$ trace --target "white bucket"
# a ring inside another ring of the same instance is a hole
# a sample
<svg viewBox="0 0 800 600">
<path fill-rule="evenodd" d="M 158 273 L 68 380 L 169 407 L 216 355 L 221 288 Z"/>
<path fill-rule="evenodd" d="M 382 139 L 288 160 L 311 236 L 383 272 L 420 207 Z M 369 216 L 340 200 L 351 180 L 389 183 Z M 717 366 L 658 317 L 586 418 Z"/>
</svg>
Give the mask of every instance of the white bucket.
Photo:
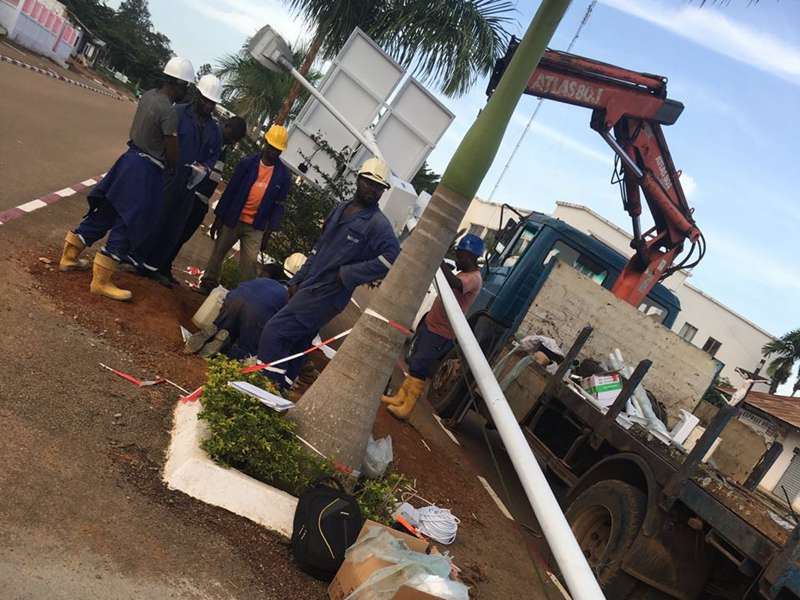
<svg viewBox="0 0 800 600">
<path fill-rule="evenodd" d="M 201 329 L 211 325 L 218 316 L 225 298 L 228 293 L 227 289 L 220 285 L 211 292 L 192 318 L 194 325 Z"/>
</svg>

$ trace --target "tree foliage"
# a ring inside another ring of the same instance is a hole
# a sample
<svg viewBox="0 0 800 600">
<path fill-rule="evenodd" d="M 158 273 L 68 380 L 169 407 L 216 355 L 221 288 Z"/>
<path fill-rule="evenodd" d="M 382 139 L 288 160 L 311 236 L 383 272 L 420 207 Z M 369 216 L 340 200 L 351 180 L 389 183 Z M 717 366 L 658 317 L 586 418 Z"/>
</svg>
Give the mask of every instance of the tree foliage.
<svg viewBox="0 0 800 600">
<path fill-rule="evenodd" d="M 215 73 L 223 82 L 223 104 L 238 115 L 246 119 L 250 127 L 260 127 L 265 121 L 272 120 L 280 110 L 284 98 L 288 93 L 294 80 L 288 73 L 276 73 L 261 66 L 250 56 L 244 46 L 238 53 L 226 55 L 219 59 Z M 292 109 L 295 113 L 307 99 L 308 94 L 304 89 Z M 305 49 L 300 48 L 293 51 L 295 63 L 301 61 L 305 53 Z M 320 73 L 313 69 L 305 77 L 313 83 L 320 78 Z"/>
<path fill-rule="evenodd" d="M 172 55 L 169 37 L 155 30 L 152 23 L 147 0 L 124 0 L 117 10 L 113 10 L 99 0 L 63 0 L 66 7 L 95 35 L 107 43 L 108 49 L 105 60 L 109 67 L 124 74 L 141 87 L 146 88 L 154 87 L 159 79 L 163 66 Z"/>
<path fill-rule="evenodd" d="M 771 379 L 770 393 L 775 393 L 778 387 L 789 381 L 795 366 L 800 363 L 800 329 L 796 329 L 764 345 L 761 352 L 764 356 L 773 359 L 768 363 L 767 372 Z M 800 390 L 800 375 L 799 373 L 792 390 L 792 396 Z"/>
<path fill-rule="evenodd" d="M 508 27 L 514 23 L 515 4 L 507 0 L 440 0 L 436 2 L 416 0 L 381 0 L 377 2 L 366 2 L 350 0 L 285 0 L 289 7 L 316 29 L 316 35 L 322 37 L 322 56 L 329 60 L 339 52 L 355 27 L 360 27 L 398 62 L 424 81 L 436 84 L 446 96 L 460 96 L 467 92 L 479 75 L 491 73 L 496 59 L 504 54 L 509 36 Z"/>
<path fill-rule="evenodd" d="M 411 183 L 417 193 L 424 191 L 433 194 L 435 189 L 439 183 L 442 176 L 430 169 L 428 164 L 426 161 L 420 169 L 412 179 Z"/>
<path fill-rule="evenodd" d="M 204 63 L 197 69 L 196 73 L 196 77 L 198 81 L 202 77 L 213 72 L 213 69 L 212 65 L 208 63 Z"/>
</svg>

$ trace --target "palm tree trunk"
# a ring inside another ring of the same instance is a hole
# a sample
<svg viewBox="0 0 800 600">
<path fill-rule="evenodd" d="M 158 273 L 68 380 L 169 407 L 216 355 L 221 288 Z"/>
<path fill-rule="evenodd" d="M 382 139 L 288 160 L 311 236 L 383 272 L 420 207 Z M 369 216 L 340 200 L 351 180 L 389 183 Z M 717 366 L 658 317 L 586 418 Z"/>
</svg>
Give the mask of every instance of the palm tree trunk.
<svg viewBox="0 0 800 600">
<path fill-rule="evenodd" d="M 457 149 L 424 214 L 380 288 L 370 308 L 393 321 L 410 326 L 434 275 L 457 232 L 457 228 L 495 156 L 513 112 L 546 47 L 569 4 L 570 0 L 543 0 L 497 89 Z M 374 317 L 364 313 L 333 360 L 299 401 L 293 413 L 303 436 L 327 455 L 354 468 L 360 467 L 380 402 L 379 398 L 393 370 L 405 335 Z"/>
<path fill-rule="evenodd" d="M 301 90 L 301 84 L 295 79 L 283 103 L 279 113 L 273 122 L 274 124 L 283 125 L 288 118 L 292 107 L 298 96 Z M 307 74 L 316 58 L 322 43 L 324 36 L 318 29 L 308 50 L 305 58 L 298 71 L 303 77 Z"/>
</svg>

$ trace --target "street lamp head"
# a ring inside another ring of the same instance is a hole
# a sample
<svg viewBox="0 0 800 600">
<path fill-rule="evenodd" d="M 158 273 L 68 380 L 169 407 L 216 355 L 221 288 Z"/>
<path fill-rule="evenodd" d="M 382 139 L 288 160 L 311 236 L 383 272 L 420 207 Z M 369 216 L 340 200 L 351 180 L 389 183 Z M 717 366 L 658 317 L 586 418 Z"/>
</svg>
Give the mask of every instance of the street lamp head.
<svg viewBox="0 0 800 600">
<path fill-rule="evenodd" d="M 248 50 L 251 56 L 258 62 L 265 67 L 273 71 L 280 72 L 284 72 L 288 69 L 284 66 L 283 61 L 291 63 L 292 55 L 291 49 L 284 39 L 273 29 L 269 25 L 265 25 L 251 38 L 248 44 Z"/>
</svg>

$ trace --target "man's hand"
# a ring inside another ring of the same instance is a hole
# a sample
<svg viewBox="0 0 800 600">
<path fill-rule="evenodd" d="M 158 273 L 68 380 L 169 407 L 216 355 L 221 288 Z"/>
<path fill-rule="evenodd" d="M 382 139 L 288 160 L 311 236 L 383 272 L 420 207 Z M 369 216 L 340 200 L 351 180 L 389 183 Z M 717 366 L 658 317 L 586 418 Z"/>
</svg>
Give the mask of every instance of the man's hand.
<svg viewBox="0 0 800 600">
<path fill-rule="evenodd" d="M 298 286 L 296 285 L 290 285 L 287 290 L 288 292 L 288 297 L 291 298 L 296 294 L 298 290 Z"/>
<path fill-rule="evenodd" d="M 220 216 L 216 216 L 214 221 L 210 229 L 210 236 L 212 240 L 216 240 L 219 234 L 219 232 L 223 224 Z"/>
<path fill-rule="evenodd" d="M 265 230 L 261 240 L 260 251 L 261 253 L 265 253 L 267 249 L 270 237 L 271 237 L 271 230 Z"/>
<path fill-rule="evenodd" d="M 443 260 L 440 265 L 440 269 L 441 268 L 446 272 L 452 272 L 454 269 L 453 265 L 450 264 Z"/>
</svg>

